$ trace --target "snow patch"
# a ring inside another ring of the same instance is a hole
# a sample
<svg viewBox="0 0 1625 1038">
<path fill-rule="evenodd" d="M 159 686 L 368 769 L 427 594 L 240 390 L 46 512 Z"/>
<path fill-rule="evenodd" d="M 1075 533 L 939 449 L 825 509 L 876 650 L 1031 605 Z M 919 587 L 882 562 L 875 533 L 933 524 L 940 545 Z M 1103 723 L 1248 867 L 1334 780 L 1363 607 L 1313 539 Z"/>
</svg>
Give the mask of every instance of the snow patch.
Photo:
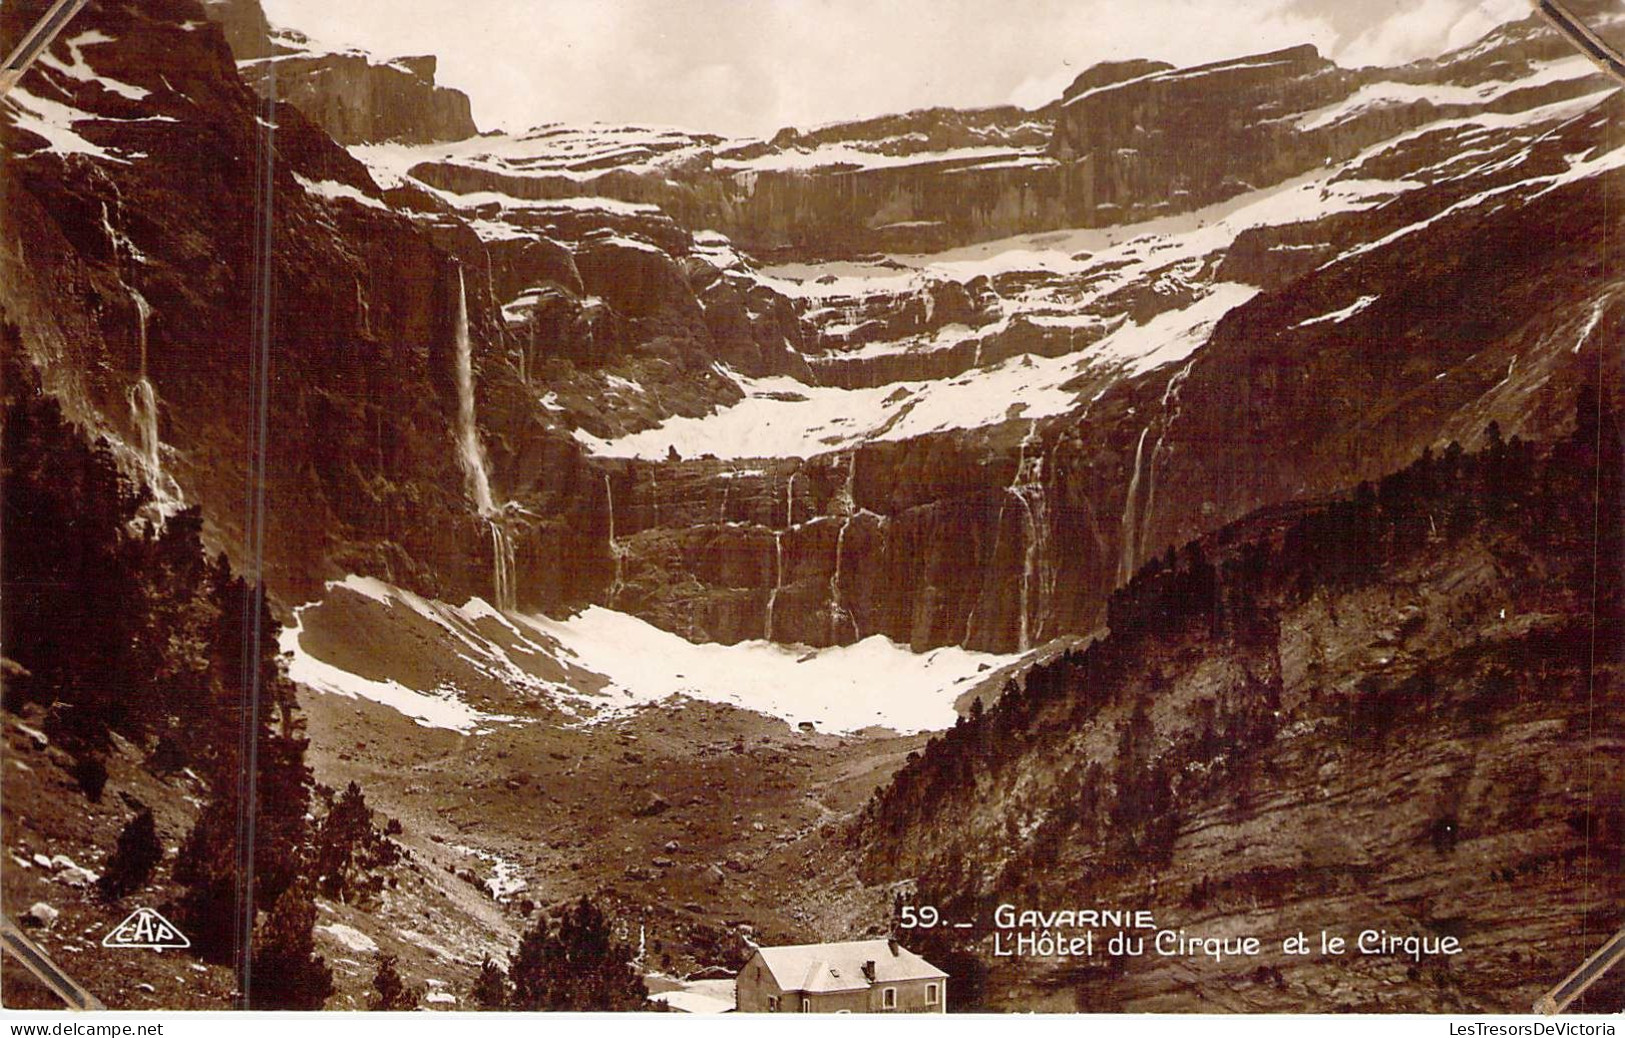
<svg viewBox="0 0 1625 1038">
<path fill-rule="evenodd" d="M 64 41 L 70 53 L 70 62 L 64 62 L 49 51 L 39 55 L 39 63 L 80 82 L 94 82 L 110 92 L 131 100 L 142 100 L 150 95 L 150 90 L 129 84 L 98 74 L 84 58 L 83 47 L 114 42 L 112 38 L 96 30 L 91 30 Z"/>
<path fill-rule="evenodd" d="M 432 693 L 413 690 L 394 680 L 381 681 L 362 677 L 321 660 L 305 651 L 300 641 L 302 622 L 299 617 L 303 607 L 295 612 L 295 623 L 283 627 L 279 637 L 279 650 L 290 657 L 288 673 L 291 680 L 322 692 L 353 698 L 366 699 L 389 707 L 411 718 L 424 727 L 447 729 L 467 733 L 496 718 L 482 714 L 460 700 L 455 689 L 441 689 Z"/>
<path fill-rule="evenodd" d="M 519 865 L 495 853 L 464 845 L 452 845 L 454 849 L 479 859 L 492 867 L 492 876 L 484 881 L 484 887 L 496 901 L 506 903 L 515 894 L 528 888 L 528 883 L 521 877 Z"/>
<path fill-rule="evenodd" d="M 1018 150 L 1005 146 L 982 146 L 958 148 L 935 152 L 920 152 L 904 154 L 887 154 L 864 150 L 847 143 L 835 143 L 808 149 L 793 149 L 768 153 L 751 159 L 718 159 L 713 163 L 717 170 L 752 173 L 794 171 L 803 172 L 834 167 L 852 167 L 867 170 L 956 162 L 972 162 L 983 159 L 1012 161 L 1045 159 L 1044 149 Z"/>
<path fill-rule="evenodd" d="M 1576 55 L 1556 60 L 1532 64 L 1530 75 L 1514 80 L 1497 80 L 1470 86 L 1462 86 L 1445 83 L 1407 83 L 1388 81 L 1367 84 L 1345 99 L 1305 115 L 1297 123 L 1298 130 L 1313 131 L 1332 126 L 1371 110 L 1426 101 L 1438 106 L 1489 104 L 1515 91 L 1586 78 L 1597 73 L 1597 69 L 1586 56 Z"/>
<path fill-rule="evenodd" d="M 755 378 L 726 372 L 747 394 L 743 400 L 702 417 L 674 417 L 649 430 L 606 441 L 578 429 L 573 435 L 596 455 L 659 460 L 673 447 L 688 458 L 711 454 L 719 458 L 808 457 L 871 440 L 896 441 L 945 430 L 983 428 L 1014 418 L 1029 420 L 1067 413 L 1079 403 L 1079 392 L 1063 387 L 1084 372 L 1107 367 L 1134 375 L 1190 355 L 1227 311 L 1250 300 L 1259 290 L 1242 284 L 1221 283 L 1183 310 L 1168 311 L 1139 326 L 1128 322 L 1076 353 L 1054 358 L 1020 355 L 953 381 L 912 381 L 858 389 L 806 385 L 786 376 Z"/>
<path fill-rule="evenodd" d="M 2 102 L 13 110 L 13 122 L 16 127 L 44 138 L 48 141 L 48 151 L 65 156 L 78 154 L 119 163 L 128 163 L 130 158 L 91 142 L 76 132 L 74 128 L 77 122 L 95 120 L 97 116 L 58 102 L 41 98 L 15 86 Z"/>
<path fill-rule="evenodd" d="M 851 645 L 812 650 L 754 640 L 734 645 L 696 644 L 631 616 L 594 605 L 567 620 L 528 616 L 521 620 L 556 641 L 583 667 L 607 677 L 623 710 L 679 696 L 733 705 L 784 719 L 789 723 L 812 722 L 825 731 L 850 732 L 876 725 L 906 733 L 947 728 L 955 722 L 954 700 L 988 672 L 1018 658 L 945 647 L 918 654 L 877 634 Z"/>
<path fill-rule="evenodd" d="M 1341 323 L 1348 318 L 1362 311 L 1381 297 L 1374 295 L 1366 295 L 1361 297 L 1347 307 L 1301 321 L 1296 327 L 1305 327 L 1328 322 Z"/>
<path fill-rule="evenodd" d="M 1267 61 L 1239 61 L 1190 69 L 1166 69 L 1087 89 L 1065 100 L 1062 107 L 1068 107 L 1091 97 L 1147 82 L 1172 82 L 1224 72 L 1267 67 L 1288 64 L 1287 59 Z"/>
<path fill-rule="evenodd" d="M 1594 306 L 1592 312 L 1577 338 L 1572 352 L 1579 353 L 1601 320 L 1604 309 L 1603 301 L 1599 301 Z"/>
<path fill-rule="evenodd" d="M 315 181 L 295 172 L 294 177 L 307 193 L 332 201 L 343 200 L 355 202 L 368 207 L 390 212 L 388 206 L 381 201 L 366 194 L 351 185 L 329 180 Z"/>
</svg>

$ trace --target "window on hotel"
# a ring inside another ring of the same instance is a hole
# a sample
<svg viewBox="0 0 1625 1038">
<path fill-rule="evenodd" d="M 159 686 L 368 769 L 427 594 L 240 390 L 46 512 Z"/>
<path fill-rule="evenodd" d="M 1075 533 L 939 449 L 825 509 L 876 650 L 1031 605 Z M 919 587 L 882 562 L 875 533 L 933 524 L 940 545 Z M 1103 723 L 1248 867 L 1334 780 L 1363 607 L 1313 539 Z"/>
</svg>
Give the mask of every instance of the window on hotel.
<svg viewBox="0 0 1625 1038">
<path fill-rule="evenodd" d="M 883 989 L 882 996 L 882 1007 L 885 1009 L 895 1009 L 897 1005 L 897 993 L 895 988 L 888 987 Z"/>
<path fill-rule="evenodd" d="M 779 1009 L 779 998 L 774 996 L 768 996 L 768 1012 L 777 1012 Z"/>
<path fill-rule="evenodd" d="M 938 1003 L 938 985 L 929 983 L 926 987 L 926 1003 L 930 1005 L 934 1005 Z"/>
<path fill-rule="evenodd" d="M 801 1001 L 801 1013 L 811 1013 L 811 1002 L 809 998 L 803 998 Z"/>
</svg>

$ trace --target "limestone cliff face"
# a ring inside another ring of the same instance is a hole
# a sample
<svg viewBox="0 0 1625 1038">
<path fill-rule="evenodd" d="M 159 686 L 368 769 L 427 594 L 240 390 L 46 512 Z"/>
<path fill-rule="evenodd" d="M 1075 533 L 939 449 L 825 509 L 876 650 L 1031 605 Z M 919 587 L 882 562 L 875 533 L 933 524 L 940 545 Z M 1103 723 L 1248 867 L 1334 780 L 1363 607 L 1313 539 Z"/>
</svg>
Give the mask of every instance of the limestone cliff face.
<svg viewBox="0 0 1625 1038">
<path fill-rule="evenodd" d="M 846 258 L 879 252 L 925 252 L 1058 228 L 1103 227 L 1186 213 L 1353 157 L 1378 142 L 1449 115 L 1478 110 L 1522 110 L 1598 88 L 1581 77 L 1534 81 L 1525 89 L 1498 91 L 1497 86 L 1571 54 L 1561 40 L 1531 21 L 1499 30 L 1474 54 L 1393 69 L 1342 70 L 1308 45 L 1185 69 L 1147 61 L 1113 62 L 1085 71 L 1056 102 L 1030 112 L 1010 107 L 968 111 L 934 109 L 799 132 L 788 128 L 769 140 L 743 143 L 699 135 L 669 134 L 651 149 L 624 146 L 599 158 L 558 165 L 527 163 L 525 170 L 427 164 L 413 172 L 422 179 L 456 192 L 491 190 L 527 199 L 598 195 L 658 205 L 684 225 L 720 229 L 760 259 Z"/>
<path fill-rule="evenodd" d="M 255 61 L 244 68 L 246 82 L 264 92 L 274 76 L 277 93 L 311 118 L 340 144 L 400 141 L 415 143 L 464 139 L 478 134 L 468 96 L 461 91 L 435 85 L 436 59 L 433 55 L 399 58 L 382 65 L 359 53 L 301 55 L 297 53 Z"/>
<path fill-rule="evenodd" d="M 1109 213 L 1119 219 L 1190 209 L 1281 180 L 1344 154 L 1330 154 L 1325 142 L 1296 125 L 1303 115 L 1348 96 L 1360 78 L 1322 58 L 1313 47 L 1300 47 L 1190 69 L 1150 71 L 1098 85 L 1076 84 L 1060 99 L 1050 153 L 1069 164 L 1065 175 L 1067 199 L 1076 212 Z"/>
<path fill-rule="evenodd" d="M 204 0 L 204 8 L 210 19 L 221 25 L 232 54 L 240 61 L 269 57 L 278 51 L 272 40 L 272 29 L 258 0 Z"/>
<path fill-rule="evenodd" d="M 455 270 L 448 255 L 383 206 L 367 172 L 297 110 L 285 104 L 272 113 L 241 81 L 223 35 L 190 0 L 166 0 L 140 7 L 92 4 L 81 23 L 119 42 L 90 52 L 98 73 L 146 93 L 138 105 L 97 85 L 36 69 L 19 87 L 26 92 L 60 90 L 85 117 L 86 137 L 111 157 L 100 163 L 60 151 L 26 123 L 6 125 L 5 238 L 27 244 L 4 252 L 0 305 L 53 392 L 69 401 L 74 418 L 134 446 L 142 437 L 127 399 L 132 385 L 144 376 L 155 390 L 159 459 L 188 502 L 202 504 L 214 538 L 240 558 L 249 460 L 252 325 L 256 314 L 256 177 L 272 176 L 270 352 L 266 506 L 270 519 L 266 560 L 273 583 L 288 595 L 311 595 L 330 565 L 392 570 L 423 589 L 456 587 L 460 569 L 447 545 L 476 538 L 449 443 L 454 393 L 450 322 Z M 7 5 L 2 26 L 11 35 L 39 6 Z M 265 125 L 275 121 L 274 152 L 265 155 Z M 490 310 L 475 309 L 477 327 L 492 327 Z"/>
<path fill-rule="evenodd" d="M 295 106 L 341 144 L 393 141 L 416 143 L 464 139 L 478 134 L 466 93 L 436 85 L 437 58 L 432 55 L 402 57 L 381 63 L 358 51 L 329 52 L 295 31 L 272 28 L 258 0 L 203 0 L 206 16 L 221 26 L 246 82 L 265 94 L 274 76 L 276 95 Z"/>
<path fill-rule="evenodd" d="M 1612 180 L 1560 186 L 1535 204 L 1463 217 L 1401 250 L 1367 250 L 1327 264 L 1358 242 L 1382 239 L 1409 226 L 1416 212 L 1400 206 L 1294 224 L 1222 262 L 1269 289 L 1223 317 L 1194 357 L 1136 378 L 1101 382 L 1086 412 L 981 431 L 954 431 L 769 463 L 689 459 L 680 469 L 654 462 L 618 463 L 614 501 L 625 557 L 617 604 L 670 628 L 725 642 L 762 636 L 761 616 L 773 600 L 775 637 L 819 645 L 880 633 L 921 648 L 952 643 L 1004 651 L 1097 625 L 1110 590 L 1148 558 L 1258 508 L 1374 478 L 1430 447 L 1479 442 L 1492 419 L 1509 435 L 1552 437 L 1569 422 L 1569 393 L 1589 378 L 1618 379 L 1619 356 L 1599 346 L 1622 319 L 1620 283 L 1597 275 L 1615 261 L 1602 209 L 1619 186 Z M 833 347 L 812 362 L 825 383 L 890 364 L 899 393 L 908 378 L 976 378 L 975 340 L 954 349 L 849 360 Z M 1534 168 L 1609 146 L 1612 102 L 1556 132 L 1529 159 Z M 984 365 L 1003 350 L 1066 354 L 1084 340 L 1023 334 L 1018 325 L 987 341 Z M 843 313 L 844 327 L 894 322 L 879 338 L 919 329 L 904 308 Z M 1440 183 L 1427 211 L 1439 211 L 1528 170 L 1503 181 Z M 1299 258 L 1291 275 L 1251 264 L 1280 244 Z M 1441 142 L 1431 141 L 1405 160 L 1420 167 L 1438 161 Z M 1152 293 L 1113 305 L 1150 308 Z M 710 565 L 721 554 L 737 565 Z"/>
<path fill-rule="evenodd" d="M 1562 66 L 1556 40 L 1533 24 L 1501 30 L 1465 57 L 1398 70 L 1343 73 L 1303 48 L 1193 71 L 1135 62 L 1093 69 L 1046 110 L 924 111 L 748 143 L 674 131 L 552 127 L 492 138 L 490 155 L 428 145 L 346 152 L 333 137 L 428 139 L 452 133 L 426 102 L 434 69 L 294 51 L 290 33 L 268 35 L 283 103 L 271 114 L 253 89 L 258 7 L 165 0 L 139 12 L 93 3 L 81 17 L 119 44 L 87 44 L 80 58 L 126 91 L 76 76 L 66 40 L 26 81 L 1 130 L 8 149 L 4 307 L 47 380 L 85 422 L 137 445 L 145 434 L 129 403 L 146 354 L 165 475 L 205 508 L 220 544 L 238 545 L 250 423 L 246 355 L 256 301 L 251 229 L 267 123 L 273 149 L 271 569 L 278 592 L 297 601 L 348 571 L 451 597 L 494 593 L 500 553 L 512 548 L 517 605 L 533 610 L 608 603 L 699 639 L 842 643 L 879 633 L 921 649 L 953 644 L 1008 652 L 1095 629 L 1114 585 L 1160 550 L 1258 507 L 1343 486 L 1454 437 L 1471 445 L 1493 417 L 1510 436 L 1560 433 L 1574 386 L 1594 372 L 1617 378 L 1618 356 L 1601 348 L 1621 318 L 1615 235 L 1604 233 L 1620 175 L 1608 158 L 1615 109 L 1588 68 Z M 476 514 L 454 444 L 458 286 L 468 310 L 475 420 L 502 524 Z M 914 248 L 1056 226 L 1014 250 L 767 268 L 743 243 L 802 257 L 914 240 Z M 1177 138 L 1205 132 L 1236 143 L 1235 159 L 1185 159 Z M 1072 191 L 1067 176 L 1122 162 L 1113 195 Z M 1156 224 L 1120 221 L 1215 201 L 1241 189 L 1246 197 Z M 26 104 L 35 95 L 73 106 L 60 126 Z M 363 98 L 373 77 L 415 84 L 383 101 Z M 1010 184 L 1043 196 L 1038 209 L 1005 203 Z M 790 444 L 776 431 L 810 413 L 806 436 Z M 36 6 L 16 5 L 0 25 L 13 34 Z M 761 414 L 745 435 L 710 431 Z M 1401 102 L 1420 87 L 1439 102 Z"/>
</svg>

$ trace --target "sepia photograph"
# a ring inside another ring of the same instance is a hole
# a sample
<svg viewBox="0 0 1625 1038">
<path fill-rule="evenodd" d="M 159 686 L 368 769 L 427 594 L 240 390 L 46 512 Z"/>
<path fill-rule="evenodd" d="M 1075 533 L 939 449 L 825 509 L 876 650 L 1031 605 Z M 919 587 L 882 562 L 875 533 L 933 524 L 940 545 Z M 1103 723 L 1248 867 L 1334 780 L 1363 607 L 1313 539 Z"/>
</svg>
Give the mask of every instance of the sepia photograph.
<svg viewBox="0 0 1625 1038">
<path fill-rule="evenodd" d="M 1611 1035 L 1625 1002 L 1625 13 L 1619 0 L 874 0 L 3 0 L 0 11 L 0 1001 L 12 1024 L 78 1011 L 243 1011 L 494 1012 L 462 1021 L 517 1034 L 533 1013 L 1050 1014 L 1135 1015 L 1426 1014 L 1428 1034 L 1494 1015 L 1585 1015 L 1575 1034 Z"/>
</svg>

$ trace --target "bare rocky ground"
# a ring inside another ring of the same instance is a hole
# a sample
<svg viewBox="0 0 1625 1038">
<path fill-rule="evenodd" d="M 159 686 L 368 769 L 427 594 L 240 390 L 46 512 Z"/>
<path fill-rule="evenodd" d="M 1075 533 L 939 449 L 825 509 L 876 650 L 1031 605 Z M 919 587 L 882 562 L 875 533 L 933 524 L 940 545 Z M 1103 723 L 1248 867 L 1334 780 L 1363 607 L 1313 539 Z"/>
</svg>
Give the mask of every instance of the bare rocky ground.
<svg viewBox="0 0 1625 1038">
<path fill-rule="evenodd" d="M 633 946 L 643 932 L 648 967 L 681 973 L 724 961 L 743 936 L 779 942 L 840 935 L 808 881 L 828 873 L 821 830 L 852 812 L 925 741 L 925 736 L 809 734 L 732 706 L 689 701 L 677 708 L 656 706 L 599 726 L 512 725 L 474 737 L 420 728 L 384 706 L 332 696 L 310 695 L 305 705 L 320 736 L 310 751 L 318 780 L 334 786 L 358 780 L 376 809 L 403 822 L 403 841 L 442 896 L 413 905 L 409 894 L 396 894 L 371 916 L 354 913 L 354 924 L 401 956 L 403 972 L 412 983 L 436 978 L 461 995 L 487 951 L 504 957 L 528 923 L 523 901 L 549 904 L 586 894 L 602 902 Z M 511 870 L 526 886 L 492 897 L 489 885 Z M 854 920 L 880 921 L 890 904 L 879 891 L 869 912 L 852 913 Z M 396 935 L 405 926 L 430 941 Z"/>
<path fill-rule="evenodd" d="M 540 906 L 587 894 L 601 902 L 634 947 L 644 931 L 649 969 L 680 973 L 725 961 L 747 933 L 762 941 L 814 940 L 879 925 L 889 905 L 885 892 L 842 892 L 831 911 L 822 828 L 851 813 L 924 742 L 925 736 L 807 734 L 780 721 L 727 706 L 697 702 L 657 707 L 597 727 L 569 728 L 547 723 L 512 725 L 474 736 L 421 727 L 391 709 L 361 700 L 308 692 L 303 702 L 314 737 L 309 756 L 318 781 L 337 788 L 359 781 L 374 811 L 403 823 L 398 840 L 412 856 L 392 871 L 393 883 L 367 904 L 318 901 L 317 944 L 334 973 L 333 1009 L 365 1008 L 377 952 L 397 954 L 402 975 L 423 991 L 427 1008 L 461 1008 L 484 956 L 504 962 Z M 7 782 L 3 818 L 6 858 L 0 873 L 6 911 L 15 919 L 42 901 L 61 913 L 50 926 L 28 931 L 67 972 L 113 1008 L 222 1008 L 230 1004 L 236 980 L 230 968 L 200 963 L 186 953 L 104 949 L 101 938 L 137 906 L 161 907 L 180 890 L 167 880 L 175 851 L 201 805 L 202 788 L 188 776 L 156 779 L 127 742 L 109 756 L 110 778 L 99 802 L 90 802 L 69 773 L 71 758 L 57 747 L 40 748 L 29 733 L 38 728 L 7 714 L 5 765 L 29 776 Z M 152 883 L 118 902 L 106 903 L 73 867 L 36 864 L 62 854 L 88 871 L 101 872 L 120 829 L 133 814 L 132 799 L 152 806 L 167 854 Z M 8 961 L 3 977 L 8 1008 L 57 1008 L 55 997 Z"/>
<path fill-rule="evenodd" d="M 98 802 L 90 800 L 70 773 L 72 757 L 42 736 L 37 710 L 21 716 L 3 713 L 3 766 L 7 772 L 0 818 L 5 854 L 0 861 L 0 890 L 5 912 L 70 975 L 112 1009 L 214 1009 L 228 1007 L 236 981 L 231 969 L 202 963 L 182 951 L 118 950 L 101 947 L 102 938 L 138 906 L 159 908 L 179 892 L 162 865 L 150 884 L 115 903 L 100 899 L 91 874 L 100 874 L 124 824 L 137 813 L 132 800 L 152 808 L 159 837 L 170 863 L 201 806 L 204 787 L 185 772 L 166 779 L 152 775 L 135 747 L 116 736 L 107 760 L 109 778 Z M 7 1008 L 60 1008 L 60 1001 L 7 955 L 0 976 L 0 999 Z M 25 918 L 37 903 L 59 912 L 49 926 L 32 926 Z"/>
</svg>

